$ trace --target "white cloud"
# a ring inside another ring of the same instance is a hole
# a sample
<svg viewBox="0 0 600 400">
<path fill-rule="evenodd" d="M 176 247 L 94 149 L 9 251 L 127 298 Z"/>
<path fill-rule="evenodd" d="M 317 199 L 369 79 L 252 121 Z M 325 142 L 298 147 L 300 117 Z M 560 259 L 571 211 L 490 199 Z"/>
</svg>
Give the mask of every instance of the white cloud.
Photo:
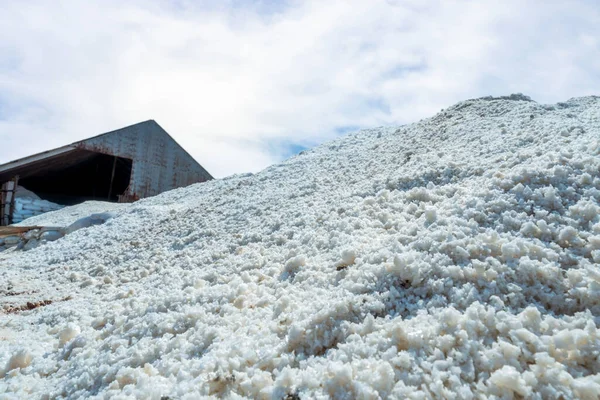
<svg viewBox="0 0 600 400">
<path fill-rule="evenodd" d="M 348 127 L 366 127 L 415 121 L 464 98 L 521 91 L 541 102 L 556 102 L 573 96 L 600 93 L 600 13 L 592 2 L 570 1 L 316 1 L 281 3 L 235 1 L 225 2 L 161 2 L 75 1 L 55 2 L 8 2 L 0 4 L 0 162 L 6 161 L 151 118 L 156 120 L 215 176 L 261 169 L 286 155 L 285 144 L 310 146 L 328 139 Z"/>
</svg>

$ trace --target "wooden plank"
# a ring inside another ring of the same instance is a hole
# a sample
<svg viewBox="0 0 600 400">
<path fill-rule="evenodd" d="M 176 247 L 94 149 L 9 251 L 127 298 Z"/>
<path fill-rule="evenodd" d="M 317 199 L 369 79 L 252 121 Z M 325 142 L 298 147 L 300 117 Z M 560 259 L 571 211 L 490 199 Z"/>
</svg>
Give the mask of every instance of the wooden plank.
<svg viewBox="0 0 600 400">
<path fill-rule="evenodd" d="M 0 238 L 11 236 L 20 235 L 32 230 L 40 230 L 41 232 L 50 231 L 63 231 L 64 229 L 63 227 L 49 226 L 0 226 Z"/>
<path fill-rule="evenodd" d="M 0 227 L 0 238 L 5 237 L 17 235 L 20 235 L 34 229 L 41 229 L 41 227 L 37 226 L 25 227 L 5 226 L 1 226 L 3 227 Z"/>
</svg>

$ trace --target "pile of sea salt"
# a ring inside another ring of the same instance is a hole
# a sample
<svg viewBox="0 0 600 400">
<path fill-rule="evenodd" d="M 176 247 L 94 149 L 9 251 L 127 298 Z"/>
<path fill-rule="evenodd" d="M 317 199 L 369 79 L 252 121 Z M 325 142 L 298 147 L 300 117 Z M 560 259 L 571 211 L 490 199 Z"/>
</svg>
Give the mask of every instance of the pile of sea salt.
<svg viewBox="0 0 600 400">
<path fill-rule="evenodd" d="M 125 203 L 113 203 L 101 201 L 88 201 L 79 204 L 62 208 L 59 210 L 53 211 L 30 217 L 19 223 L 12 224 L 25 227 L 28 226 L 59 227 L 67 227 L 79 220 L 87 217 L 93 214 L 108 213 L 115 213 L 127 206 Z"/>
<path fill-rule="evenodd" d="M 0 254 L 0 300 L 13 311 L 0 317 L 0 391 L 5 397 L 192 398 L 208 396 L 238 398 L 539 398 L 598 398 L 600 391 L 600 269 L 600 97 L 578 98 L 554 105 L 541 105 L 518 95 L 465 101 L 414 125 L 361 131 L 299 155 L 259 173 L 203 183 L 135 203 L 101 226 L 86 228 L 25 253 Z"/>
<path fill-rule="evenodd" d="M 27 218 L 21 222 L 13 224 L 13 226 L 35 228 L 23 233 L 15 233 L 9 236 L 0 237 L 0 253 L 7 250 L 29 250 L 52 241 L 58 240 L 64 236 L 77 230 L 100 224 L 111 218 L 121 209 L 127 206 L 127 204 L 95 201 L 89 201 L 80 204 L 61 208 L 57 210 L 43 213 L 33 216 Z M 17 196 L 17 201 L 22 200 Z"/>
</svg>

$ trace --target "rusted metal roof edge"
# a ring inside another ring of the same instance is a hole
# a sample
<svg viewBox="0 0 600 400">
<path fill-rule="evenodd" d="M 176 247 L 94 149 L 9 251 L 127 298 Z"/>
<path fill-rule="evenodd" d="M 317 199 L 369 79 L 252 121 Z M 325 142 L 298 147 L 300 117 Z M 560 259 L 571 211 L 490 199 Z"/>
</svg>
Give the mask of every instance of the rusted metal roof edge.
<svg viewBox="0 0 600 400">
<path fill-rule="evenodd" d="M 150 120 L 142 122 L 97 135 L 84 139 L 53 149 L 45 151 L 10 161 L 0 165 L 0 172 L 6 171 L 28 163 L 37 161 L 64 153 L 72 150 L 76 150 L 79 144 L 88 140 L 112 133 L 121 130 L 156 121 Z"/>
<path fill-rule="evenodd" d="M 18 159 L 0 165 L 0 172 L 8 171 L 26 164 L 65 153 L 69 151 L 75 150 L 83 143 L 90 140 L 141 125 L 150 124 L 154 124 L 159 127 L 162 132 L 168 137 L 186 154 L 198 165 L 211 180 L 215 178 L 184 148 L 161 126 L 155 121 L 155 120 L 151 119 L 114 130 L 74 142 L 64 146 Z"/>
<path fill-rule="evenodd" d="M 0 165 L 0 172 L 4 172 L 30 163 L 38 161 L 72 151 L 76 150 L 76 147 L 72 145 L 67 145 L 61 147 L 35 154 L 8 162 Z"/>
</svg>

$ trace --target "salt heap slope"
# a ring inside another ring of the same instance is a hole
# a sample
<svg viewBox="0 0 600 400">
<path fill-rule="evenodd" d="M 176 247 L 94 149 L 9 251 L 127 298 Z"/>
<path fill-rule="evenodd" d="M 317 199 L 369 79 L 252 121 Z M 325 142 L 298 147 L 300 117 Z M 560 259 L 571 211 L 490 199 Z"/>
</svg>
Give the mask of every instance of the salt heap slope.
<svg viewBox="0 0 600 400">
<path fill-rule="evenodd" d="M 13 293 L 41 306 L 1 316 L 0 390 L 15 396 L 150 398 L 244 397 L 251 398 L 462 398 L 597 398 L 600 391 L 600 269 L 600 218 L 600 97 L 586 97 L 546 106 L 518 96 L 464 101 L 414 125 L 362 131 L 304 153 L 255 175 L 239 176 L 180 189 L 134 204 L 103 225 L 80 230 L 58 241 L 2 261 L 2 282 L 8 282 Z"/>
<path fill-rule="evenodd" d="M 126 207 L 126 203 L 114 203 L 99 201 L 87 201 L 80 204 L 65 207 L 59 210 L 48 212 L 25 219 L 24 221 L 12 225 L 19 226 L 38 226 L 61 227 L 67 227 L 78 220 L 82 218 L 88 217 L 93 214 L 115 212 Z"/>
</svg>

